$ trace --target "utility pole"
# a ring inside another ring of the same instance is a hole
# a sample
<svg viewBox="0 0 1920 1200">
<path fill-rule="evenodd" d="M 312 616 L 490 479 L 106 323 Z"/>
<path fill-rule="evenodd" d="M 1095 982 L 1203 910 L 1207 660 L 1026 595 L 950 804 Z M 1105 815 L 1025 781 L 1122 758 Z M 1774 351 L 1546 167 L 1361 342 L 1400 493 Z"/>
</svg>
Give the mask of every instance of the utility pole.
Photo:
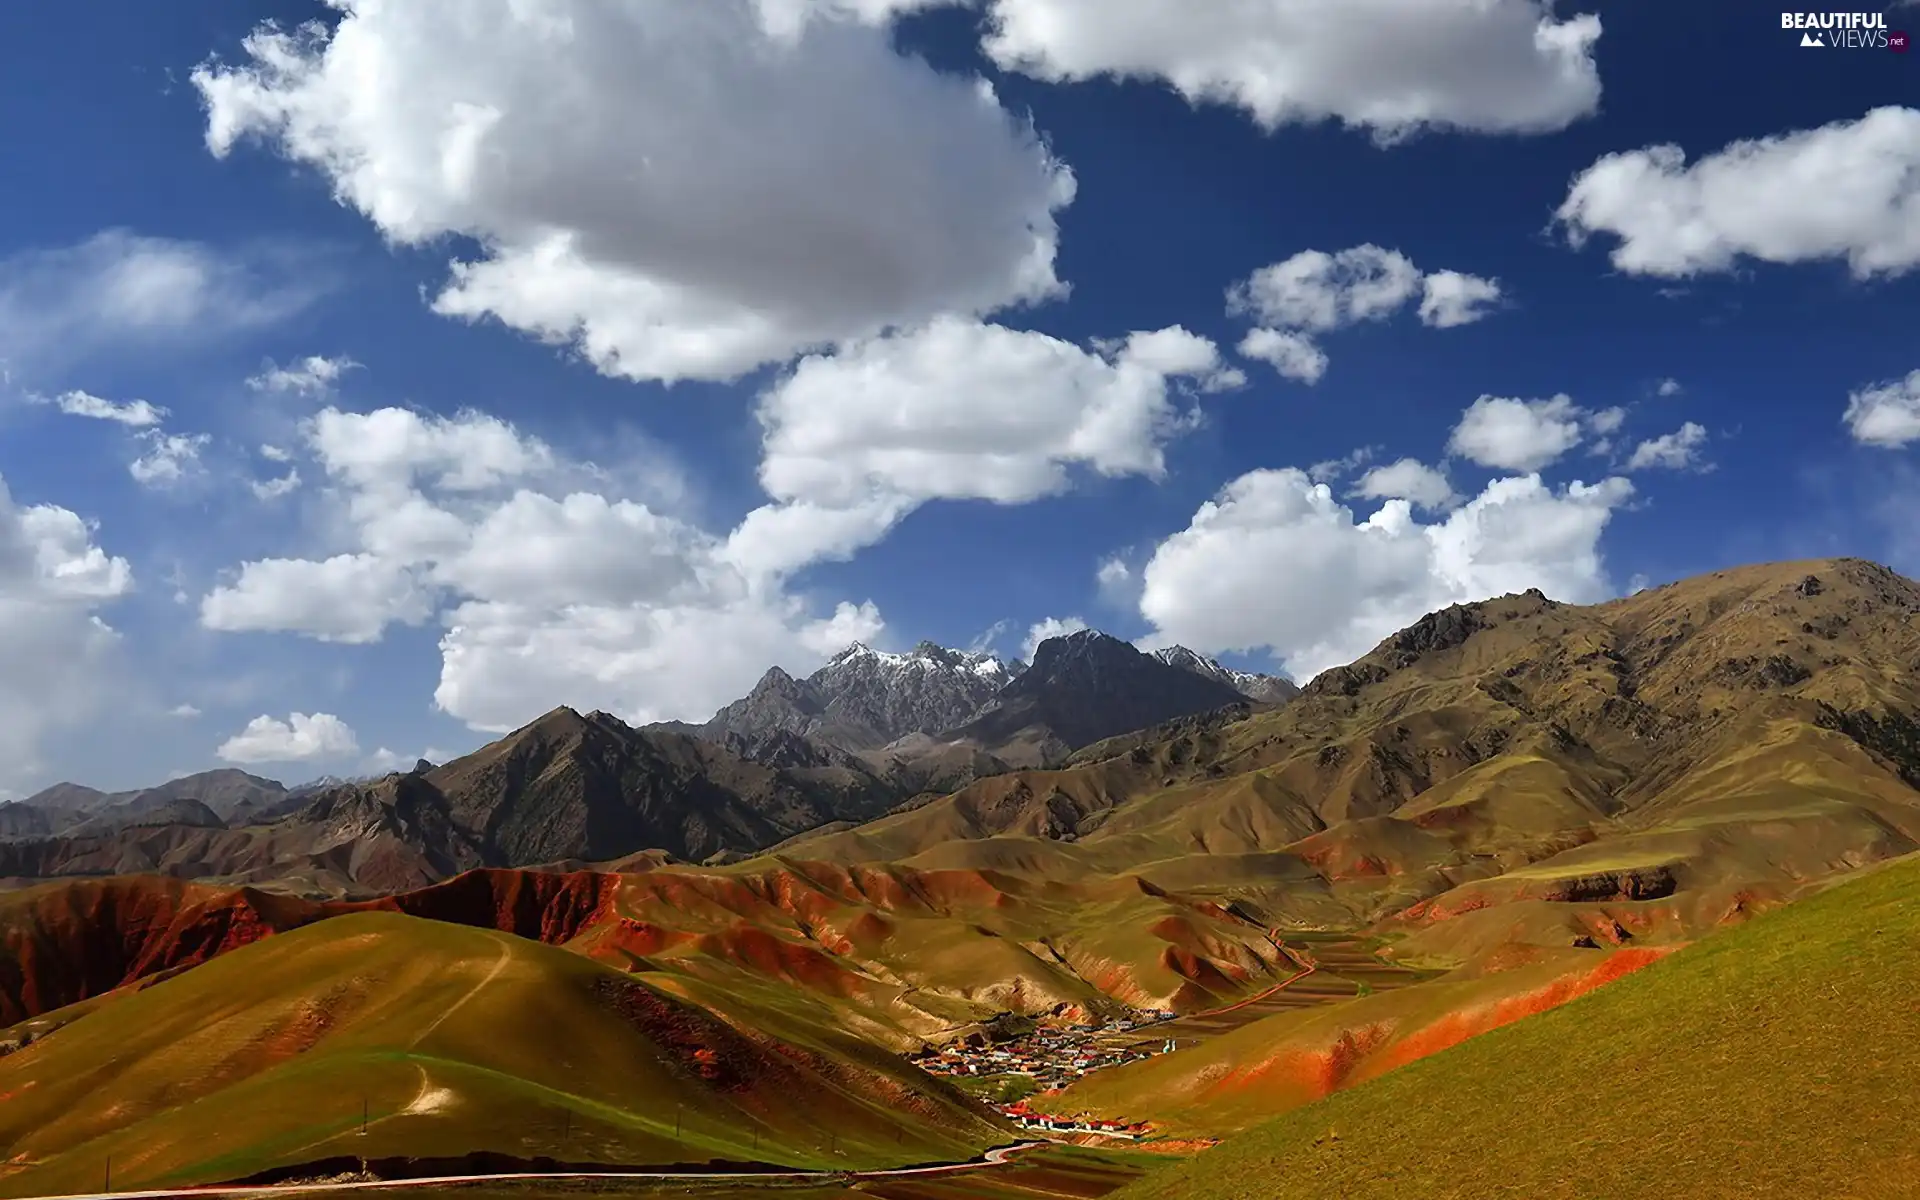
<svg viewBox="0 0 1920 1200">
<path fill-rule="evenodd" d="M 369 1100 L 363 1096 L 363 1111 L 362 1126 L 360 1132 L 362 1137 L 368 1133 L 369 1115 Z"/>
<path fill-rule="evenodd" d="M 104 1191 L 111 1191 L 111 1157 L 109 1153 L 106 1159 L 105 1178 L 105 1182 Z"/>
</svg>

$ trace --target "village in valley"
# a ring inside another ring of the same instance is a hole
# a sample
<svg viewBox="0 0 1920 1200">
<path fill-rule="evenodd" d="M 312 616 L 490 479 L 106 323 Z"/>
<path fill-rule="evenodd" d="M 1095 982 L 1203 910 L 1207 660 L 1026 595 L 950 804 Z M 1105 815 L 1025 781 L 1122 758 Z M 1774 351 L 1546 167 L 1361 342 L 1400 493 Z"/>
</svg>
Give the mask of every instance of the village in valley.
<svg viewBox="0 0 1920 1200">
<path fill-rule="evenodd" d="M 1175 1039 L 1156 1039 L 1148 1032 L 1153 1026 L 1174 1019 L 1176 1013 L 1151 1009 L 1133 1018 L 1114 1019 L 1105 1023 L 977 1031 L 944 1046 L 926 1049 L 914 1059 L 925 1071 L 969 1082 L 999 1082 L 1005 1085 L 988 1097 L 998 1111 L 1024 1129 L 1058 1134 L 1090 1134 L 1132 1140 L 1146 1133 L 1146 1125 L 1060 1116 L 1033 1111 L 1027 1105 L 1027 1096 L 1059 1090 L 1091 1073 L 1176 1050 Z"/>
</svg>

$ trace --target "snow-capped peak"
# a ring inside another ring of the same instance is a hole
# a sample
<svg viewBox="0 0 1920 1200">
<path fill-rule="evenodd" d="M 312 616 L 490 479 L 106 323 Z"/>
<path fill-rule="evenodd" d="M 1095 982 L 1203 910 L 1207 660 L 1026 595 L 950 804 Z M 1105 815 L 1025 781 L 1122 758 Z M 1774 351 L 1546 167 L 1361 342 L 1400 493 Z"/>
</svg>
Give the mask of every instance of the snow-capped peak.
<svg viewBox="0 0 1920 1200">
<path fill-rule="evenodd" d="M 929 641 L 923 641 L 907 653 L 878 651 L 858 641 L 832 658 L 824 670 L 835 673 L 854 664 L 869 664 L 890 672 L 948 672 L 978 676 L 983 679 L 1003 681 L 1013 675 L 1007 664 L 992 654 L 950 649 Z"/>
<path fill-rule="evenodd" d="M 1298 692 L 1298 687 L 1281 677 L 1233 669 L 1183 646 L 1175 645 L 1153 652 L 1154 657 L 1166 665 L 1224 683 L 1252 699 L 1270 702 L 1277 702 L 1289 699 Z"/>
</svg>

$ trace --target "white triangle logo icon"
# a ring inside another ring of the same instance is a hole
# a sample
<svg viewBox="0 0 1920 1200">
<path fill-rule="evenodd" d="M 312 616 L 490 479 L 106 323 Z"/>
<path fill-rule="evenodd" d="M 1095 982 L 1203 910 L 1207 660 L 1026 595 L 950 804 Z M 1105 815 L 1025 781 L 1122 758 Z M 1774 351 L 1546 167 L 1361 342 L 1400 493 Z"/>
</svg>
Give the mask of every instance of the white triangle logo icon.
<svg viewBox="0 0 1920 1200">
<path fill-rule="evenodd" d="M 1810 32 L 1803 34 L 1803 38 L 1800 44 L 1801 47 L 1817 47 L 1824 48 L 1824 43 L 1821 37 Z"/>
</svg>

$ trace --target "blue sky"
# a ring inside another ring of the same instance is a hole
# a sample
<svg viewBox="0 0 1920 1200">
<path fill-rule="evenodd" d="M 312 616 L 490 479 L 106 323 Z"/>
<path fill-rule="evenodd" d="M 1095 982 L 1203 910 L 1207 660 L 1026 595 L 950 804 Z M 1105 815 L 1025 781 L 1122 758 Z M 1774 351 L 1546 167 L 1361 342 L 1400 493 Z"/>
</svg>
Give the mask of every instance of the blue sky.
<svg viewBox="0 0 1920 1200">
<path fill-rule="evenodd" d="M 1920 112 L 1910 104 L 1920 60 L 1876 47 L 1803 49 L 1775 12 L 1742 4 L 1546 6 L 1533 0 L 1281 0 L 1197 14 L 1171 0 L 438 0 L 406 6 L 110 3 L 0 12 L 0 100 L 12 114 L 0 204 L 0 480 L 0 789 L 20 795 L 60 778 L 124 787 L 229 762 L 289 780 L 456 753 L 562 702 L 639 719 L 702 718 L 776 662 L 805 671 L 852 637 L 901 648 L 922 638 L 1020 653 L 1033 630 L 1085 624 L 1302 676 L 1353 656 L 1431 607 L 1533 585 L 1580 602 L 1739 562 L 1846 553 L 1920 570 L 1912 523 L 1920 382 L 1912 332 L 1920 293 Z M 1920 8 L 1893 6 L 1884 26 L 1920 25 Z"/>
</svg>

